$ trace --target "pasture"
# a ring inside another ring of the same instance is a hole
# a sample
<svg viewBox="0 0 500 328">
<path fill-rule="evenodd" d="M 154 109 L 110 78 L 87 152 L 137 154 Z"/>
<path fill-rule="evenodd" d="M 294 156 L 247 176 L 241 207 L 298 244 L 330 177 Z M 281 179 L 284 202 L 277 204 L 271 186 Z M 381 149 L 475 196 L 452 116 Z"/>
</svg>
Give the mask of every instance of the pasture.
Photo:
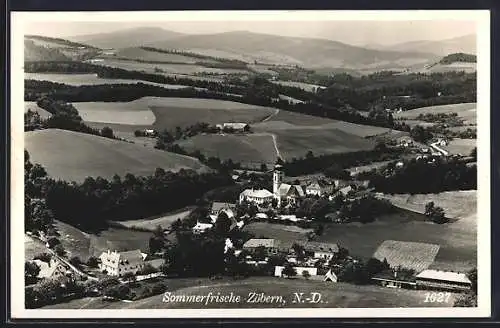
<svg viewBox="0 0 500 328">
<path fill-rule="evenodd" d="M 25 101 L 24 104 L 24 111 L 25 113 L 29 110 L 36 112 L 40 115 L 40 118 L 45 119 L 49 118 L 51 115 L 52 114 L 47 111 L 39 107 L 36 102 L 31 102 Z"/>
<path fill-rule="evenodd" d="M 24 78 L 27 79 L 42 81 L 48 81 L 57 83 L 61 83 L 72 86 L 93 85 L 116 84 L 135 84 L 140 83 L 157 86 L 169 89 L 180 89 L 187 88 L 190 86 L 181 85 L 163 84 L 140 80 L 128 79 L 101 78 L 96 75 L 98 74 L 70 74 L 48 73 L 24 73 Z M 203 88 L 195 88 L 200 90 Z"/>
<path fill-rule="evenodd" d="M 211 124 L 217 124 L 227 122 L 258 122 L 276 111 L 272 108 L 227 101 L 210 99 L 192 98 L 157 97 L 144 97 L 130 102 L 100 102 L 74 103 L 84 120 L 88 122 L 116 124 L 112 129 L 123 132 L 132 132 L 137 129 L 149 127 L 159 130 L 167 129 L 171 130 L 177 127 L 184 127 L 192 125 L 198 122 L 205 122 Z"/>
<path fill-rule="evenodd" d="M 318 85 L 305 83 L 301 82 L 287 81 L 281 81 L 277 80 L 279 81 L 270 81 L 272 82 L 280 85 L 294 87 L 302 89 L 309 92 L 315 92 L 318 90 L 322 89 L 326 89 L 326 87 Z"/>
<path fill-rule="evenodd" d="M 135 60 L 166 62 L 170 62 L 190 64 L 194 64 L 200 60 L 195 58 L 178 54 L 164 53 L 153 51 L 146 50 L 138 47 L 132 47 L 128 48 L 124 48 L 120 49 L 116 52 L 116 57 L 117 57 Z M 205 62 L 214 62 L 207 60 L 202 60 Z"/>
<path fill-rule="evenodd" d="M 48 250 L 43 242 L 40 241 L 27 235 L 25 235 L 24 240 L 24 257 L 25 261 L 32 260 L 35 256 L 39 254 L 48 252 Z"/>
<path fill-rule="evenodd" d="M 42 164 L 52 178 L 70 181 L 83 181 L 87 176 L 109 178 L 116 174 L 123 176 L 129 173 L 137 175 L 152 175 L 158 166 L 168 171 L 177 171 L 182 168 L 203 171 L 209 170 L 196 159 L 186 156 L 179 155 L 134 144 L 92 135 L 56 129 L 25 132 L 25 148 L 29 151 L 32 162 Z"/>
<path fill-rule="evenodd" d="M 307 229 L 303 229 L 293 226 L 289 226 L 281 224 L 264 222 L 253 222 L 243 227 L 243 230 L 251 233 L 255 235 L 255 238 L 275 238 L 287 244 L 296 241 L 307 241 L 307 233 L 312 230 Z"/>
<path fill-rule="evenodd" d="M 245 165 L 245 163 L 255 163 L 259 162 L 273 164 L 277 159 L 277 154 L 274 146 L 272 137 L 269 135 L 254 135 L 250 134 L 244 135 L 234 135 L 228 134 L 224 135 L 216 134 L 208 134 L 204 135 L 198 135 L 188 139 L 177 142 L 181 147 L 189 151 L 193 151 L 198 150 L 207 157 L 217 157 L 223 160 L 231 159 L 235 162 L 239 162 Z"/>
<path fill-rule="evenodd" d="M 233 74 L 237 73 L 242 74 L 249 74 L 248 70 L 224 68 L 225 69 L 207 67 L 199 65 L 189 64 L 178 64 L 150 63 L 146 63 L 134 61 L 114 59 L 106 59 L 95 64 L 106 66 L 124 69 L 126 70 L 141 71 L 158 74 L 158 73 L 165 74 L 177 74 L 194 75 L 200 73 L 207 73 L 219 75 Z"/>
<path fill-rule="evenodd" d="M 378 247 L 373 256 L 375 258 L 381 261 L 387 260 L 388 264 L 393 268 L 397 268 L 400 267 L 413 270 L 418 273 L 428 268 L 433 262 L 439 250 L 439 245 L 415 242 L 406 242 L 391 240 L 386 240 Z"/>
<path fill-rule="evenodd" d="M 459 104 L 455 104 L 435 106 L 425 107 L 409 110 L 394 114 L 394 119 L 415 119 L 418 115 L 423 114 L 455 113 L 464 120 L 464 124 L 469 124 L 476 125 L 477 103 L 461 103 Z"/>
<path fill-rule="evenodd" d="M 182 209 L 184 210 L 177 211 L 156 216 L 142 219 L 135 220 L 121 221 L 116 223 L 127 228 L 135 228 L 151 230 L 151 231 L 155 230 L 158 225 L 164 228 L 168 228 L 172 223 L 178 219 L 182 219 L 186 217 L 191 213 L 191 209 Z"/>
<path fill-rule="evenodd" d="M 447 146 L 443 147 L 444 149 L 448 151 L 452 154 L 461 154 L 465 156 L 469 155 L 473 149 L 477 147 L 477 140 L 475 139 L 461 139 L 457 138 L 452 140 L 451 140 Z"/>
<path fill-rule="evenodd" d="M 351 152 L 366 150 L 371 150 L 375 146 L 374 142 L 364 138 L 335 129 L 305 129 L 276 130 L 272 132 L 276 137 L 279 150 L 282 157 L 288 159 L 304 157 L 308 151 L 312 151 L 314 155 Z"/>
<path fill-rule="evenodd" d="M 92 256 L 98 256 L 103 252 L 109 250 L 125 251 L 130 250 L 139 249 L 143 252 L 148 251 L 148 245 L 151 232 L 147 232 L 116 228 L 109 228 L 96 234 L 85 233 L 77 228 L 62 222 L 56 220 L 56 226 L 61 236 L 60 240 L 68 254 L 68 257 L 77 256 L 85 261 Z"/>
<path fill-rule="evenodd" d="M 231 293 L 240 297 L 242 301 L 234 303 L 209 303 L 204 307 L 211 308 L 312 308 L 389 308 L 412 307 L 452 307 L 457 294 L 451 294 L 450 298 L 444 303 L 424 303 L 426 291 L 386 288 L 370 285 L 355 285 L 344 283 L 337 283 L 300 279 L 289 279 L 273 277 L 251 277 L 246 279 L 238 280 L 225 279 L 217 281 L 201 278 L 179 279 L 164 279 L 165 283 L 170 286 L 169 291 L 176 295 L 207 295 L 210 291 L 214 294 L 227 295 Z M 157 295 L 132 302 L 104 302 L 97 298 L 86 298 L 55 305 L 46 306 L 42 309 L 154 309 L 177 308 L 200 308 L 200 303 L 162 302 L 163 295 Z M 255 304 L 247 303 L 249 296 L 253 292 L 276 296 L 283 296 L 284 302 L 272 304 L 259 303 Z M 314 292 L 321 293 L 321 302 L 315 303 L 308 303 L 294 302 L 294 292 L 301 292 L 308 297 Z"/>
</svg>

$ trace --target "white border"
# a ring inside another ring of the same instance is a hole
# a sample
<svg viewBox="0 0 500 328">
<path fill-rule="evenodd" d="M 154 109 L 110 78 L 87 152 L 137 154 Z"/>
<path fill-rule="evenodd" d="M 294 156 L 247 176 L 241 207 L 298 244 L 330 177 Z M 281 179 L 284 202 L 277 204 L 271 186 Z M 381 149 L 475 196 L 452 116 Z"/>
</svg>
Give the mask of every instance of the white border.
<svg viewBox="0 0 500 328">
<path fill-rule="evenodd" d="M 16 319 L 27 318 L 77 318 L 81 319 L 98 318 L 303 318 L 309 317 L 328 318 L 409 318 L 430 317 L 434 318 L 447 317 L 489 317 L 491 314 L 490 195 L 490 14 L 487 10 L 433 11 L 262 11 L 158 12 L 11 12 L 11 19 L 11 217 L 11 316 Z M 22 68 L 24 55 L 23 27 L 26 22 L 62 21 L 117 22 L 165 21 L 173 21 L 269 21 L 368 20 L 391 21 L 424 20 L 464 20 L 477 22 L 478 78 L 477 118 L 478 130 L 478 236 L 478 308 L 378 308 L 278 309 L 199 309 L 109 310 L 62 310 L 24 309 L 24 283 L 23 279 L 24 245 L 24 207 L 23 203 L 24 173 L 23 155 L 24 147 L 23 117 L 24 79 Z"/>
</svg>

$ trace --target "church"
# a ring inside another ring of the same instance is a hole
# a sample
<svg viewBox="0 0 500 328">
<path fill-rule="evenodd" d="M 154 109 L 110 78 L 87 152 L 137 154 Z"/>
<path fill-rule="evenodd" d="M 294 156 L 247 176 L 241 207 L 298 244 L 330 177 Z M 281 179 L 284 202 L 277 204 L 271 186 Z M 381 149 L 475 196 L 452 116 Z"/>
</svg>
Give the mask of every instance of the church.
<svg viewBox="0 0 500 328">
<path fill-rule="evenodd" d="M 278 202 L 278 208 L 283 204 L 292 204 L 296 203 L 297 199 L 301 198 L 305 196 L 302 186 L 283 183 L 284 175 L 283 168 L 281 164 L 276 164 L 273 171 L 273 193 L 274 197 Z"/>
</svg>

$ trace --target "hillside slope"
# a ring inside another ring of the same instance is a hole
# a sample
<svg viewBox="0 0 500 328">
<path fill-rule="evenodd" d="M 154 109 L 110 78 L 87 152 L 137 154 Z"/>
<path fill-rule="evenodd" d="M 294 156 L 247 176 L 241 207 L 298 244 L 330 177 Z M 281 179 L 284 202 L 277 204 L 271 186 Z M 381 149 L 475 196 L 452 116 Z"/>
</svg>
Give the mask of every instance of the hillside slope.
<svg viewBox="0 0 500 328">
<path fill-rule="evenodd" d="M 414 52 L 412 51 L 427 53 L 433 53 L 437 55 L 444 56 L 453 53 L 465 53 L 476 54 L 477 51 L 476 46 L 476 35 L 468 35 L 444 40 L 434 41 L 423 40 L 397 44 L 384 48 L 385 50 Z"/>
<path fill-rule="evenodd" d="M 71 59 L 60 51 L 59 49 L 55 48 L 46 47 L 36 44 L 33 40 L 25 39 L 24 42 L 24 60 L 27 61 L 70 61 Z"/>
<path fill-rule="evenodd" d="M 176 32 L 165 30 L 161 28 L 147 27 L 143 28 L 134 28 L 98 34 L 82 35 L 69 37 L 67 38 L 73 41 L 80 42 L 103 48 L 123 48 L 139 46 L 148 43 L 162 40 L 162 41 L 182 36 L 184 34 Z"/>
<path fill-rule="evenodd" d="M 137 175 L 152 175 L 157 167 L 170 171 L 177 171 L 182 168 L 203 171 L 209 170 L 196 159 L 189 157 L 145 147 L 130 143 L 96 136 L 58 129 L 25 132 L 25 147 L 28 151 L 34 163 L 39 163 L 44 166 L 51 177 L 71 181 L 82 181 L 88 176 L 110 178 L 116 174 L 123 176 L 129 173 Z"/>
</svg>

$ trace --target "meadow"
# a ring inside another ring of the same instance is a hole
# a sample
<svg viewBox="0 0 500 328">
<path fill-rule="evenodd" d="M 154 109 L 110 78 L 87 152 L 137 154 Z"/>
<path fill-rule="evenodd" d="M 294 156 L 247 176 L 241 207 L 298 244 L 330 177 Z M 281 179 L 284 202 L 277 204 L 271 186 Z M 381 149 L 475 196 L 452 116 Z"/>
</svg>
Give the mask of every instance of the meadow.
<svg viewBox="0 0 500 328">
<path fill-rule="evenodd" d="M 203 135 L 198 135 L 188 139 L 179 141 L 178 144 L 183 148 L 190 152 L 198 150 L 207 157 L 217 157 L 223 160 L 231 159 L 235 162 L 238 162 L 243 164 L 247 163 L 264 163 L 273 164 L 277 159 L 277 154 L 273 144 L 272 136 L 268 135 L 254 135 L 250 134 L 244 135 L 235 135 L 227 134 L 223 135 L 217 134 L 207 134 Z"/>
<path fill-rule="evenodd" d="M 182 219 L 186 217 L 191 213 L 192 209 L 183 209 L 174 212 L 147 218 L 135 220 L 123 221 L 116 223 L 124 227 L 129 228 L 147 229 L 152 231 L 156 229 L 158 225 L 164 228 L 168 228 L 172 223 L 178 219 Z"/>
<path fill-rule="evenodd" d="M 139 145 L 92 135 L 56 129 L 25 132 L 25 147 L 29 152 L 33 163 L 39 163 L 44 166 L 50 176 L 56 179 L 62 179 L 68 181 L 83 181 L 87 176 L 110 178 L 116 174 L 123 176 L 129 173 L 137 175 L 151 175 L 159 167 L 172 171 L 177 171 L 183 168 L 189 168 L 199 171 L 208 170 L 197 159 L 150 148 Z"/>
<path fill-rule="evenodd" d="M 140 80 L 126 79 L 100 78 L 95 74 L 70 74 L 48 73 L 24 73 L 24 78 L 27 79 L 42 81 L 48 81 L 57 83 L 61 83 L 74 86 L 91 85 L 116 84 L 133 84 L 140 83 L 158 86 L 169 89 L 180 89 L 187 88 L 190 86 L 167 84 L 163 84 Z M 201 90 L 204 88 L 195 88 Z"/>
<path fill-rule="evenodd" d="M 373 256 L 373 257 L 382 261 L 387 260 L 390 266 L 395 268 L 400 266 L 406 268 L 412 269 L 416 272 L 420 272 L 428 268 L 433 263 L 436 256 L 439 251 L 440 246 L 434 244 L 415 242 L 407 242 L 391 240 L 386 240 L 378 247 Z"/>
<path fill-rule="evenodd" d="M 49 112 L 39 107 L 36 102 L 31 102 L 25 101 L 24 104 L 24 111 L 25 113 L 29 110 L 36 112 L 40 115 L 40 118 L 45 119 L 49 118 L 52 115 Z"/>
<path fill-rule="evenodd" d="M 103 252 L 109 250 L 125 251 L 130 250 L 139 249 L 143 252 L 148 251 L 149 239 L 152 234 L 151 232 L 117 228 L 112 227 L 98 233 L 94 234 L 84 232 L 77 228 L 62 222 L 56 220 L 56 227 L 61 236 L 60 239 L 66 251 L 68 257 L 77 256 L 85 262 L 91 256 L 98 256 Z"/>
<path fill-rule="evenodd" d="M 207 67 L 199 65 L 189 64 L 178 64 L 150 63 L 146 63 L 134 61 L 114 59 L 105 59 L 95 64 L 135 71 L 144 71 L 149 73 L 174 74 L 194 75 L 198 73 L 207 73 L 219 75 L 232 74 L 237 73 L 242 74 L 249 74 L 248 70 L 223 68 L 225 69 Z"/>
<path fill-rule="evenodd" d="M 205 122 L 211 124 L 217 124 L 227 122 L 259 122 L 276 111 L 272 108 L 227 101 L 210 99 L 190 98 L 158 97 L 144 97 L 130 102 L 96 102 L 74 103 L 83 119 L 87 122 L 115 124 L 110 128 L 123 132 L 131 132 L 144 127 L 152 127 L 157 130 L 172 129 L 189 126 L 198 122 Z"/>
<path fill-rule="evenodd" d="M 134 60 L 155 61 L 173 62 L 180 63 L 191 64 L 195 64 L 195 62 L 200 60 L 195 58 L 178 54 L 167 53 L 163 53 L 159 52 L 146 50 L 139 47 L 131 47 L 129 48 L 125 48 L 119 49 L 116 53 L 116 57 L 125 58 Z M 209 60 L 202 60 L 205 62 L 214 62 Z"/>
<path fill-rule="evenodd" d="M 442 147 L 448 151 L 452 154 L 461 154 L 465 156 L 469 155 L 473 149 L 477 147 L 477 143 L 478 144 L 476 139 L 462 139 L 456 138 L 452 140 L 451 140 L 447 146 Z"/>
<path fill-rule="evenodd" d="M 215 294 L 228 295 L 232 293 L 241 297 L 242 301 L 238 303 L 209 303 L 202 307 L 213 308 L 340 308 L 379 308 L 414 307 L 452 307 L 457 294 L 452 293 L 450 298 L 443 303 L 433 302 L 435 303 L 424 302 L 426 291 L 386 288 L 370 285 L 355 285 L 344 283 L 334 283 L 296 278 L 292 279 L 273 277 L 252 277 L 241 280 L 234 280 L 226 278 L 221 280 L 211 280 L 204 278 L 164 279 L 165 283 L 169 286 L 169 291 L 176 295 L 207 295 L 209 291 Z M 157 295 L 132 302 L 104 302 L 98 298 L 85 298 L 59 304 L 43 307 L 43 309 L 153 309 L 178 308 L 200 308 L 201 304 L 172 302 L 166 303 L 162 301 L 164 295 Z M 283 296 L 285 302 L 278 304 L 250 304 L 245 302 L 251 292 Z M 307 302 L 303 303 L 298 302 L 294 303 L 294 293 L 299 291 L 308 296 L 315 292 L 321 292 L 321 302 L 315 304 Z"/>
<path fill-rule="evenodd" d="M 404 111 L 400 113 L 394 114 L 394 119 L 415 119 L 418 115 L 423 114 L 455 113 L 464 120 L 464 124 L 469 124 L 476 125 L 477 103 L 461 103 L 459 104 L 455 104 L 435 106 L 425 107 Z"/>
<path fill-rule="evenodd" d="M 305 83 L 301 82 L 287 81 L 278 81 L 280 80 L 271 82 L 285 86 L 296 87 L 304 90 L 310 92 L 315 92 L 320 89 L 326 89 L 326 87 L 318 85 Z"/>
</svg>

